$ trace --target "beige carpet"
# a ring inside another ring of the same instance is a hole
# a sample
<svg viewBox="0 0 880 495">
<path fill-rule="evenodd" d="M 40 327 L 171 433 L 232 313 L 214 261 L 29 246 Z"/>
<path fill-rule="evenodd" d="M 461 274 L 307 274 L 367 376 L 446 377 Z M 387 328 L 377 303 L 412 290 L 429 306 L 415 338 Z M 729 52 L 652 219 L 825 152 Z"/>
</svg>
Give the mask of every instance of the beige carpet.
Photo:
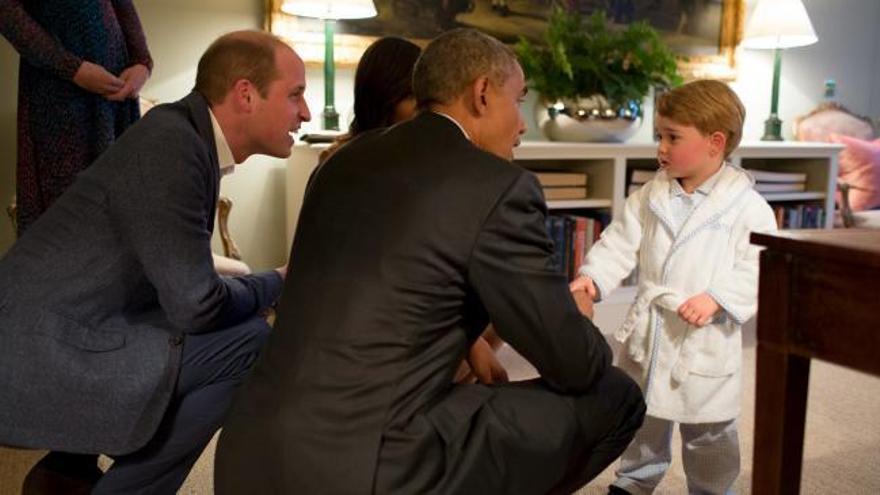
<svg viewBox="0 0 880 495">
<path fill-rule="evenodd" d="M 812 495 L 841 494 L 880 494 L 880 379 L 821 362 L 815 362 L 812 366 L 803 470 L 802 493 Z M 751 331 L 746 331 L 746 340 L 743 412 L 740 427 L 742 447 L 742 472 L 734 488 L 737 493 L 749 493 L 753 445 L 752 441 L 754 406 L 754 372 L 755 356 Z M 0 448 L 0 495 L 18 495 L 22 479 L 29 468 L 43 453 Z M 211 494 L 213 442 L 206 450 L 179 493 L 188 494 Z M 673 494 L 686 493 L 679 453 L 680 445 L 676 434 L 675 440 L 673 465 L 657 492 Z M 534 376 L 534 370 L 507 347 L 502 353 L 502 359 L 508 366 L 512 379 L 522 379 Z M 605 493 L 606 487 L 613 479 L 613 466 L 578 493 L 584 495 Z"/>
</svg>

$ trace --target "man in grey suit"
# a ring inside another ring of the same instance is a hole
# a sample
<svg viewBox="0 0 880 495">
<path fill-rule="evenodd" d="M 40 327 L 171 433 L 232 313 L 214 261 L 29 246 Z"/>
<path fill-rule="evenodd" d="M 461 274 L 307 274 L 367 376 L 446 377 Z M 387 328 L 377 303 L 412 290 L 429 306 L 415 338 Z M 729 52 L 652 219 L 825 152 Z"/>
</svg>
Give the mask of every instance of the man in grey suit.
<svg viewBox="0 0 880 495">
<path fill-rule="evenodd" d="M 544 227 L 546 209 L 539 183 L 532 174 L 509 161 L 524 127 L 518 108 L 526 89 L 522 71 L 509 47 L 475 30 L 452 30 L 427 46 L 414 70 L 414 93 L 423 112 L 411 121 L 360 136 L 343 146 L 314 174 L 301 211 L 291 256 L 292 275 L 285 283 L 275 331 L 233 405 L 219 441 L 215 469 L 215 489 L 218 494 L 264 493 L 333 494 L 519 494 L 570 493 L 597 475 L 623 451 L 641 423 L 646 408 L 637 385 L 611 364 L 611 353 L 602 335 L 587 316 L 593 309 L 585 292 L 570 293 L 567 280 L 553 269 L 552 246 Z M 464 354 L 490 320 L 500 336 L 537 368 L 542 378 L 524 383 L 453 385 L 453 376 Z"/>
<path fill-rule="evenodd" d="M 115 462 L 94 487 L 94 493 L 175 493 L 223 419 L 235 389 L 256 358 L 270 330 L 261 313 L 278 299 L 287 267 L 235 278 L 218 277 L 213 268 L 210 246 L 220 175 L 255 153 L 289 157 L 295 130 L 311 117 L 304 98 L 304 63 L 284 42 L 263 32 L 237 32 L 221 37 L 211 45 L 200 60 L 194 92 L 176 103 L 158 106 L 121 136 L 12 247 L 0 263 L 0 444 L 74 453 L 109 454 Z M 46 491 L 65 489 L 57 485 L 42 485 Z M 65 466 L 46 467 L 57 468 L 63 478 Z"/>
</svg>

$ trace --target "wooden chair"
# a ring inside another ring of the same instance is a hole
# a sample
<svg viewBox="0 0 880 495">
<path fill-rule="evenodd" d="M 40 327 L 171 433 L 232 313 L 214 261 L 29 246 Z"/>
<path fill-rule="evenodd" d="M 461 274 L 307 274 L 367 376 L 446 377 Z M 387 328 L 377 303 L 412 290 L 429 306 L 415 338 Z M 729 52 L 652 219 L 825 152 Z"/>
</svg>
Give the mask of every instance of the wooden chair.
<svg viewBox="0 0 880 495">
<path fill-rule="evenodd" d="M 823 102 L 806 114 L 798 117 L 794 120 L 793 129 L 795 140 L 800 141 L 811 141 L 830 142 L 832 134 L 848 136 L 864 140 L 872 140 L 876 135 L 877 127 L 870 118 L 854 113 L 844 106 L 836 102 Z M 841 220 L 845 228 L 856 226 L 858 213 L 854 213 L 850 203 L 850 190 L 866 190 L 861 187 L 839 178 L 837 185 L 840 196 L 838 201 Z"/>
<path fill-rule="evenodd" d="M 7 206 L 6 210 L 9 217 L 12 225 L 13 233 L 17 233 L 17 206 L 15 196 L 13 196 L 12 203 Z"/>
</svg>

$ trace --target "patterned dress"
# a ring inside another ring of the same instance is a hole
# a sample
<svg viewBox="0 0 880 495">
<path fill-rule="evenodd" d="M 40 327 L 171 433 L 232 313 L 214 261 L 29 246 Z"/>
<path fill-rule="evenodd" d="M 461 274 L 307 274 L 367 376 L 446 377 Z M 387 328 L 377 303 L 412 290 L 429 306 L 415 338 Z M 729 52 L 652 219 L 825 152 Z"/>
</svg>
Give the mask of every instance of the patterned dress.
<svg viewBox="0 0 880 495">
<path fill-rule="evenodd" d="M 140 22 L 131 0 L 54 0 L 48 1 L 0 0 L 0 31 L 20 54 L 18 116 L 17 198 L 19 236 L 72 184 L 77 173 L 89 166 L 129 125 L 139 118 L 138 101 L 134 99 L 118 102 L 107 101 L 103 96 L 86 91 L 72 82 L 73 77 L 82 62 L 89 61 L 102 66 L 112 74 L 118 75 L 127 67 L 137 64 L 153 67 Z"/>
</svg>

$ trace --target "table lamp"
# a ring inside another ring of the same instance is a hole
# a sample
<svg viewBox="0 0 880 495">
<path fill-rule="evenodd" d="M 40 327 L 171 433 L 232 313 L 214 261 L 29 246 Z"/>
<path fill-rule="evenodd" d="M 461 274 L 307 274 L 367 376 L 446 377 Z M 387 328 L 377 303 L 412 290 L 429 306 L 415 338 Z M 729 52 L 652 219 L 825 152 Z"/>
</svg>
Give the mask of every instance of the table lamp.
<svg viewBox="0 0 880 495">
<path fill-rule="evenodd" d="M 801 0 L 759 0 L 746 28 L 742 46 L 751 49 L 774 49 L 774 66 L 770 116 L 765 122 L 765 131 L 762 141 L 781 141 L 781 121 L 778 116 L 779 87 L 782 49 L 809 45 L 819 41 Z"/>
<path fill-rule="evenodd" d="M 335 73 L 334 54 L 334 35 L 335 21 L 341 19 L 356 19 L 373 17 L 378 15 L 372 0 L 286 0 L 282 3 L 281 11 L 288 14 L 304 17 L 318 18 L 324 20 L 325 44 L 324 76 L 325 90 L 325 104 L 322 116 L 323 130 L 339 130 L 339 117 L 334 104 L 335 97 L 334 88 Z"/>
</svg>

